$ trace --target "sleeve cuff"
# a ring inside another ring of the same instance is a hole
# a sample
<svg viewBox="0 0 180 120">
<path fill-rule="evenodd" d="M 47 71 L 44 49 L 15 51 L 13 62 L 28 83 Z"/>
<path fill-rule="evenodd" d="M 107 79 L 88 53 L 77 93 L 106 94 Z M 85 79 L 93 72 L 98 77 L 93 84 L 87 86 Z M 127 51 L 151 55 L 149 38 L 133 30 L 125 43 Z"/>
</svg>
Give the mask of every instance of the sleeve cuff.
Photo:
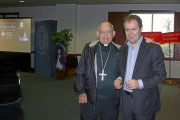
<svg viewBox="0 0 180 120">
<path fill-rule="evenodd" d="M 122 80 L 122 79 L 123 78 L 119 76 L 119 77 L 116 78 Z"/>
<path fill-rule="evenodd" d="M 139 89 L 143 89 L 144 87 L 142 80 L 143 79 L 138 79 L 139 85 Z"/>
</svg>

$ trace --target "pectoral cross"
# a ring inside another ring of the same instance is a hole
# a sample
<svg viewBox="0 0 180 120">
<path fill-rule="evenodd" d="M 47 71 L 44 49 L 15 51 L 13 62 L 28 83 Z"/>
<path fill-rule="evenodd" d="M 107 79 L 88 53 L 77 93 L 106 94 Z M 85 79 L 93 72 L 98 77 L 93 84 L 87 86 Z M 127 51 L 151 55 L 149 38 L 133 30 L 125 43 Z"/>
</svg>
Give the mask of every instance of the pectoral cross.
<svg viewBox="0 0 180 120">
<path fill-rule="evenodd" d="M 101 81 L 104 81 L 104 76 L 106 76 L 108 75 L 104 73 L 104 70 L 101 71 L 103 72 L 98 74 L 101 75 Z"/>
</svg>

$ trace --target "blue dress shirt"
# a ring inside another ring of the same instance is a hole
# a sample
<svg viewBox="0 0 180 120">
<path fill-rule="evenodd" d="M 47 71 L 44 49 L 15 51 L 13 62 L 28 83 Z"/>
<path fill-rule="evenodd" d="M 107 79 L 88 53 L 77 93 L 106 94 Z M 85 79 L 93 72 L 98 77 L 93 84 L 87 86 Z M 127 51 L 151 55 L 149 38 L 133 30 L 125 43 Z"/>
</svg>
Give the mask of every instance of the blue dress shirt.
<svg viewBox="0 0 180 120">
<path fill-rule="evenodd" d="M 128 41 L 127 45 L 129 46 L 128 49 L 128 51 L 127 64 L 126 69 L 125 78 L 124 82 L 131 79 L 132 79 L 132 75 L 133 75 L 134 68 L 136 61 L 136 60 L 140 46 L 141 42 L 142 42 L 143 36 L 141 36 L 140 40 L 137 42 L 134 48 L 134 49 L 130 46 L 130 42 Z M 143 79 L 138 79 L 139 85 L 139 89 L 143 89 L 144 87 L 142 80 Z M 125 90 L 129 92 L 133 92 L 133 90 L 130 90 L 125 84 L 125 82 L 124 85 L 123 90 Z M 123 79 L 120 77 L 116 78 L 119 79 Z"/>
</svg>

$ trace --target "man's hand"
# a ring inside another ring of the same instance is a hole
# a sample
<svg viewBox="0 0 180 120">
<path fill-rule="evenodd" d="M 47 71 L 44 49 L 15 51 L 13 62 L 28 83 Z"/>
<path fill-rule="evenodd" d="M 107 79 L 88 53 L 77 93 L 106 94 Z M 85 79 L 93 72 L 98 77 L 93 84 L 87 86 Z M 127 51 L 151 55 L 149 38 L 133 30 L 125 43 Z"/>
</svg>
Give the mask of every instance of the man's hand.
<svg viewBox="0 0 180 120">
<path fill-rule="evenodd" d="M 121 89 L 122 87 L 122 80 L 118 79 L 113 82 L 115 83 L 113 83 L 115 88 L 117 89 Z"/>
<path fill-rule="evenodd" d="M 149 38 L 147 38 L 145 37 L 147 43 L 154 43 L 153 39 Z"/>
<path fill-rule="evenodd" d="M 133 90 L 134 89 L 138 89 L 139 88 L 139 84 L 138 80 L 134 79 L 132 79 L 125 82 L 125 83 L 129 89 Z"/>
<path fill-rule="evenodd" d="M 78 96 L 79 103 L 83 104 L 87 103 L 87 97 L 86 93 L 84 93 Z"/>
</svg>

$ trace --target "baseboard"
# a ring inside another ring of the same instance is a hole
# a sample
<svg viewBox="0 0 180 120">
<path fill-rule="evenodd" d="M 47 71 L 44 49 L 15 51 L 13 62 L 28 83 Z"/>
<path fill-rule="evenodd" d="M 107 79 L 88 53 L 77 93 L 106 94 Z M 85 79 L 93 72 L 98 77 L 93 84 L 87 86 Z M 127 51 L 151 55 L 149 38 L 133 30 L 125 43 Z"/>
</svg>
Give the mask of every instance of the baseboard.
<svg viewBox="0 0 180 120">
<path fill-rule="evenodd" d="M 166 78 L 166 80 L 172 80 L 176 82 L 180 82 L 180 78 Z"/>
</svg>

